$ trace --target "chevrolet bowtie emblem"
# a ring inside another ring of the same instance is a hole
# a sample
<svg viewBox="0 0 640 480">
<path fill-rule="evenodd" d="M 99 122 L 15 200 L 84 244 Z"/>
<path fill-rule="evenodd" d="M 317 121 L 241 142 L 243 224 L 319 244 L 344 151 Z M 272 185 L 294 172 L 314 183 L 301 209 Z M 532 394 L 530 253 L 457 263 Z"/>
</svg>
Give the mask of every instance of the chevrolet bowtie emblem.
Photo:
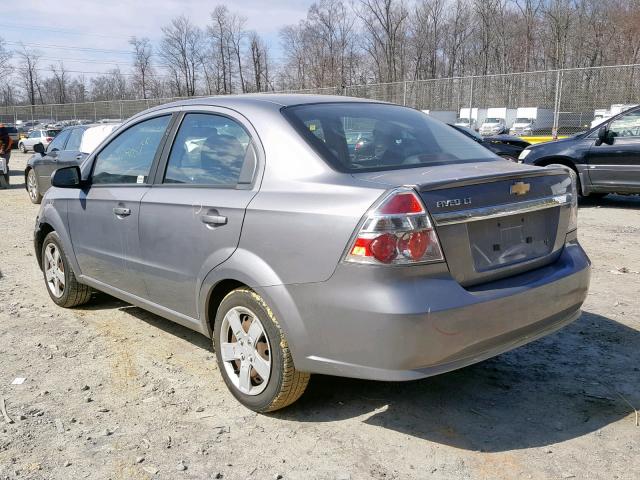
<svg viewBox="0 0 640 480">
<path fill-rule="evenodd" d="M 531 187 L 529 183 L 519 182 L 517 182 L 510 186 L 510 193 L 517 196 L 524 195 L 530 191 L 530 187 Z"/>
</svg>

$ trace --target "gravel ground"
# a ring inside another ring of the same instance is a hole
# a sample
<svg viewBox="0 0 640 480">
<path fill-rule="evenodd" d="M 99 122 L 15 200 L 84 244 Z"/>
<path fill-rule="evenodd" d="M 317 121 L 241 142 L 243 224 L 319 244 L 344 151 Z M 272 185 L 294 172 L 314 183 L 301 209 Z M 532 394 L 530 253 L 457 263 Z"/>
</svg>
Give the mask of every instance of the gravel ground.
<svg viewBox="0 0 640 480">
<path fill-rule="evenodd" d="M 99 293 L 90 306 L 69 310 L 59 309 L 49 299 L 33 254 L 32 231 L 37 208 L 28 201 L 21 173 L 27 157 L 16 153 L 12 159 L 12 190 L 0 190 L 0 391 L 13 424 L 0 420 L 0 479 L 178 479 L 213 478 L 236 479 L 389 479 L 420 478 L 449 479 L 567 478 L 640 479 L 640 432 L 633 407 L 640 408 L 640 198 L 610 196 L 598 203 L 588 202 L 580 208 L 580 238 L 593 262 L 592 287 L 581 318 L 558 333 L 488 361 L 451 373 L 411 383 L 383 383 L 314 376 L 304 397 L 290 409 L 260 416 L 239 405 L 225 388 L 207 339 L 173 323 Z M 16 377 L 26 377 L 24 384 L 11 385 Z"/>
</svg>

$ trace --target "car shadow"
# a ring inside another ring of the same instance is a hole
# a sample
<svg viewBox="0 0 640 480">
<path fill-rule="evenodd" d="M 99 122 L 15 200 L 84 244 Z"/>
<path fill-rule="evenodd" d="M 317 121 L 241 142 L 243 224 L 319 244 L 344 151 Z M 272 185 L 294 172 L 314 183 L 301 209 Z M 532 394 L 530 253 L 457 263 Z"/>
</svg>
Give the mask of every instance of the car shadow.
<svg viewBox="0 0 640 480">
<path fill-rule="evenodd" d="M 107 294 L 102 292 L 94 291 L 91 303 L 76 308 L 87 311 L 118 310 L 125 312 L 146 323 L 167 333 L 185 340 L 197 347 L 210 351 L 212 350 L 211 341 L 203 335 L 190 329 L 155 314 L 133 305 L 129 304 Z"/>
<path fill-rule="evenodd" d="M 16 170 L 9 170 L 9 176 L 10 176 L 8 189 L 24 189 L 26 188 L 24 180 L 24 171 Z"/>
<path fill-rule="evenodd" d="M 628 405 L 640 406 L 640 332 L 604 316 L 584 311 L 580 319 L 556 333 L 515 350 L 466 368 L 418 381 L 406 382 L 379 382 L 319 375 L 312 375 L 308 389 L 298 402 L 285 409 L 271 414 L 274 418 L 291 421 L 327 423 L 349 419 L 360 419 L 364 423 L 395 431 L 418 438 L 472 451 L 497 452 L 551 445 L 596 431 L 627 416 L 634 411 Z M 211 342 L 205 336 L 154 314 L 116 299 L 104 293 L 97 293 L 92 303 L 81 308 L 85 310 L 119 309 L 169 334 L 182 338 L 197 347 L 211 351 Z"/>
<path fill-rule="evenodd" d="M 625 209 L 640 209 L 640 195 L 622 195 L 610 194 L 600 198 L 586 197 L 580 198 L 579 205 L 580 208 L 596 208 L 601 207 Z"/>
<path fill-rule="evenodd" d="M 287 409 L 273 414 L 278 418 L 301 422 L 332 422 L 350 418 L 361 418 L 362 422 L 423 439 L 467 450 L 497 452 L 551 445 L 596 431 L 633 413 L 626 401 L 640 406 L 639 375 L 640 355 L 640 333 L 608 318 L 585 312 L 579 320 L 555 334 L 487 361 L 463 369 L 418 381 L 403 383 L 374 382 L 316 375 L 312 377 L 307 391 L 299 401 Z"/>
</svg>

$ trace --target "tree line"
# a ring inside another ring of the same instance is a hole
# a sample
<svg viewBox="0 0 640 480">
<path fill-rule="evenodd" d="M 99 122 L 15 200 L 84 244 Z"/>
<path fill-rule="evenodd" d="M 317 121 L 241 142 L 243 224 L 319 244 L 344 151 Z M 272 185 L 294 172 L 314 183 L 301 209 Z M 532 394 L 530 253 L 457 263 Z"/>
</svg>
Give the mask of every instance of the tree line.
<svg viewBox="0 0 640 480">
<path fill-rule="evenodd" d="M 274 58 L 273 49 L 257 32 L 246 29 L 246 18 L 222 5 L 214 7 L 205 28 L 200 28 L 187 16 L 177 17 L 162 28 L 160 40 L 154 45 L 148 38 L 132 37 L 129 42 L 131 53 L 130 67 L 90 76 L 69 72 L 63 62 L 50 63 L 42 52 L 22 46 L 12 52 L 0 38 L 0 98 L 3 104 L 40 104 L 140 98 L 157 98 L 302 89 L 437 78 L 635 63 L 640 62 L 640 0 L 440 0 L 319 0 L 310 7 L 305 17 L 296 24 L 283 26 L 279 35 L 279 58 Z"/>
</svg>

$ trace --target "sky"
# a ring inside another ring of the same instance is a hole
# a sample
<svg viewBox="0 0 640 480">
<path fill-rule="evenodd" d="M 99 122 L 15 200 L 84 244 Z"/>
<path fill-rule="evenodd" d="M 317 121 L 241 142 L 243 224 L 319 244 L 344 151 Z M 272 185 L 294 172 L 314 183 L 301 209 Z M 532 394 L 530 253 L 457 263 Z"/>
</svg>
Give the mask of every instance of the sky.
<svg viewBox="0 0 640 480">
<path fill-rule="evenodd" d="M 210 19 L 210 13 L 217 4 L 224 4 L 232 11 L 247 18 L 246 30 L 256 30 L 268 43 L 274 58 L 279 58 L 281 54 L 278 32 L 284 25 L 293 24 L 304 18 L 313 0 L 146 0 L 60 0 L 45 2 L 38 0 L 20 0 L 20 9 L 11 9 L 11 16 L 0 16 L 0 35 L 7 43 L 7 47 L 12 50 L 19 49 L 21 41 L 30 49 L 37 50 L 41 55 L 41 68 L 48 69 L 50 64 L 57 64 L 63 59 L 66 69 L 74 75 L 84 72 L 87 78 L 119 66 L 124 73 L 130 69 L 132 57 L 128 40 L 133 36 L 150 38 L 154 46 L 158 44 L 161 34 L 161 27 L 169 24 L 172 19 L 183 14 L 199 27 L 205 27 Z"/>
</svg>

